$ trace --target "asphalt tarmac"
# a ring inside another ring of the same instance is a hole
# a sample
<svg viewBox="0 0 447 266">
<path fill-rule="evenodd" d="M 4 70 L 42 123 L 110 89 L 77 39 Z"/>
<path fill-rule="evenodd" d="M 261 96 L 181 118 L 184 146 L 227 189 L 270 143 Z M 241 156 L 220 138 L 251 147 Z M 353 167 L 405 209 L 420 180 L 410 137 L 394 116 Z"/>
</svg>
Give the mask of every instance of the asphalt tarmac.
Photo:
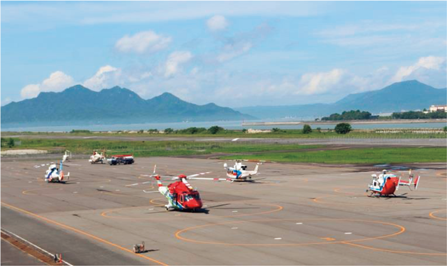
<svg viewBox="0 0 447 266">
<path fill-rule="evenodd" d="M 139 264 L 200 265 L 293 265 L 302 264 L 325 265 L 445 265 L 447 261 L 446 249 L 447 233 L 446 219 L 447 180 L 445 163 L 421 165 L 414 173 L 422 176 L 419 189 L 414 191 L 402 186 L 397 193 L 398 197 L 371 198 L 366 196 L 365 190 L 373 172 L 365 167 L 267 163 L 260 166 L 260 175 L 253 178 L 253 182 L 239 183 L 191 180 L 191 184 L 199 190 L 206 212 L 167 212 L 164 207 L 166 199 L 157 192 L 156 184 L 150 177 L 155 163 L 159 175 L 192 174 L 211 171 L 208 177 L 225 177 L 223 161 L 206 159 L 158 158 L 137 158 L 134 165 L 109 166 L 105 164 L 92 165 L 86 160 L 74 160 L 64 164 L 64 171 L 71 173 L 67 184 L 48 184 L 43 181 L 48 161 L 2 161 L 2 227 L 53 253 L 62 253 L 64 260 L 75 265 Z M 134 254 L 131 247 L 145 241 L 146 253 Z M 169 178 L 163 178 L 163 184 L 170 184 Z M 408 173 L 396 171 L 406 179 Z M 250 170 L 256 164 L 248 162 Z"/>
</svg>

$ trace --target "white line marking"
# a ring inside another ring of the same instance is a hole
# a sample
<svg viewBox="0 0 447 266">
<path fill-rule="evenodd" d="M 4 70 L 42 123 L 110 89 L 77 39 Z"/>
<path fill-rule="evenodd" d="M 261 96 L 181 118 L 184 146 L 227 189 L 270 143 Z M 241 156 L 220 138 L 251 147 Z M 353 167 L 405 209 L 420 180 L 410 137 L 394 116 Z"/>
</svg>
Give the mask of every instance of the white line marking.
<svg viewBox="0 0 447 266">
<path fill-rule="evenodd" d="M 155 209 L 152 208 L 150 209 L 149 210 L 149 211 L 153 211 Z"/>
<path fill-rule="evenodd" d="M 236 141 L 240 139 L 238 138 L 234 138 L 236 139 L 232 139 L 232 141 Z"/>
<path fill-rule="evenodd" d="M 239 211 L 235 210 L 231 212 L 236 213 Z"/>
<path fill-rule="evenodd" d="M 353 233 L 351 232 L 345 232 L 346 235 L 351 235 Z"/>
<path fill-rule="evenodd" d="M 235 230 L 239 228 L 237 227 L 232 227 L 231 229 Z"/>
<path fill-rule="evenodd" d="M 295 223 L 298 225 L 304 224 L 300 222 L 301 223 Z"/>
<path fill-rule="evenodd" d="M 283 238 L 278 238 L 280 237 L 276 238 L 274 239 L 276 240 L 281 240 Z"/>
<path fill-rule="evenodd" d="M 53 254 L 38 246 L 32 243 L 17 235 L 11 232 L 7 231 L 3 229 L 1 229 L 5 234 L 14 236 L 15 237 L 28 244 L 49 255 L 50 255 L 50 257 L 54 258 L 54 254 Z M 62 260 L 66 265 L 73 266 L 73 265 L 69 263 L 64 260 Z"/>
<path fill-rule="evenodd" d="M 76 191 L 72 193 L 74 193 L 75 194 L 79 192 Z"/>
<path fill-rule="evenodd" d="M 155 193 L 160 191 L 149 191 L 143 190 L 144 193 Z"/>
</svg>

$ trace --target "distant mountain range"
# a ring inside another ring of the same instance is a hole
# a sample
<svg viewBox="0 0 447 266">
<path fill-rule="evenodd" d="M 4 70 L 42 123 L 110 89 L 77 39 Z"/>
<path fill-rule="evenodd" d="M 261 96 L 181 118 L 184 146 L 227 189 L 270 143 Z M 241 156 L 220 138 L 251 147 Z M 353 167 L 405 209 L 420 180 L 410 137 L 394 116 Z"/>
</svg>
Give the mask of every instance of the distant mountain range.
<svg viewBox="0 0 447 266">
<path fill-rule="evenodd" d="M 336 112 L 355 110 L 368 111 L 372 113 L 388 113 L 405 110 L 414 110 L 428 108 L 432 105 L 447 105 L 447 89 L 437 89 L 417 81 L 398 82 L 379 90 L 349 95 L 333 104 L 316 104 L 281 106 L 258 106 L 233 109 L 218 106 L 212 103 L 204 105 L 198 105 L 186 102 L 169 93 L 165 93 L 152 99 L 144 100 L 135 93 L 125 88 L 115 87 L 96 92 L 79 85 L 71 87 L 61 92 L 42 92 L 35 98 L 12 103 L 1 107 L 1 124 L 6 127 L 25 126 L 82 125 L 107 124 L 117 124 L 194 121 L 251 120 L 257 118 L 265 120 L 272 119 L 293 118 L 304 119 L 326 116 Z"/>
<path fill-rule="evenodd" d="M 263 119 L 274 119 L 289 118 L 293 117 L 298 118 L 312 118 L 326 116 L 336 112 L 339 113 L 343 111 L 356 110 L 368 111 L 374 114 L 381 113 L 387 113 L 414 110 L 420 110 L 427 109 L 432 105 L 447 105 L 447 89 L 437 89 L 425 84 L 414 80 L 396 83 L 379 90 L 372 91 L 361 93 L 351 94 L 336 102 L 331 104 L 314 104 L 300 105 L 278 106 L 259 106 L 235 108 L 235 110 Z"/>
<path fill-rule="evenodd" d="M 42 92 L 35 98 L 11 103 L 1 107 L 1 125 L 18 125 L 23 126 L 24 122 L 28 125 L 63 125 L 86 124 L 118 124 L 164 122 L 199 121 L 242 120 L 249 120 L 255 118 L 227 108 L 218 106 L 212 103 L 204 105 L 198 105 L 186 102 L 169 93 L 165 93 L 152 99 L 144 100 L 135 93 L 125 88 L 115 87 L 95 92 L 80 85 L 76 85 L 61 92 Z"/>
</svg>

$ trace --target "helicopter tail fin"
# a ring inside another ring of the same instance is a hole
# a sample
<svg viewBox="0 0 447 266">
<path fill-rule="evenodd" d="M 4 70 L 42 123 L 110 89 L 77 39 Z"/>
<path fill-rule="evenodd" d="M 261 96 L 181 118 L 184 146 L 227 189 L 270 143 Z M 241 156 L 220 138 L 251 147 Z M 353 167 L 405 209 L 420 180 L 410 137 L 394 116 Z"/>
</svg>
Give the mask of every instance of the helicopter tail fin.
<svg viewBox="0 0 447 266">
<path fill-rule="evenodd" d="M 255 175 L 257 173 L 259 168 L 259 164 L 256 164 L 254 171 Z"/>
<path fill-rule="evenodd" d="M 415 179 L 414 184 L 414 189 L 417 189 L 420 182 L 421 177 L 419 176 L 418 175 Z"/>
</svg>

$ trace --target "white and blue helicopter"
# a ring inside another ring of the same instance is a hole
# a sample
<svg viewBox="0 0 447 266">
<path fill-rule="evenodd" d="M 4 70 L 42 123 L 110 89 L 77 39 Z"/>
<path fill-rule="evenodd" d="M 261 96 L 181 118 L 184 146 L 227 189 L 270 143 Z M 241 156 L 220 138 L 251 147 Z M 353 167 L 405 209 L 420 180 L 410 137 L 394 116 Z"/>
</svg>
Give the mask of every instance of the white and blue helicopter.
<svg viewBox="0 0 447 266">
<path fill-rule="evenodd" d="M 70 173 L 68 172 L 66 176 L 64 175 L 63 168 L 63 162 L 61 159 L 60 164 L 60 168 L 58 169 L 56 164 L 55 163 L 51 163 L 45 175 L 45 182 L 52 183 L 64 183 L 69 180 Z"/>
</svg>

